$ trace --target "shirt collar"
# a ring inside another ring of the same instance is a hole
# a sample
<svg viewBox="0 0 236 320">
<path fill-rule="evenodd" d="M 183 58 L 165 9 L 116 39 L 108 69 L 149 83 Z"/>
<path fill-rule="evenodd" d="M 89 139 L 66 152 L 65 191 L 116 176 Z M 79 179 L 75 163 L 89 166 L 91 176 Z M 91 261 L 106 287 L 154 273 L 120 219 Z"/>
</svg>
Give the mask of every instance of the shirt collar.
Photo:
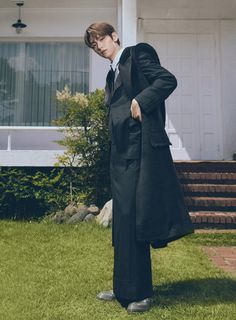
<svg viewBox="0 0 236 320">
<path fill-rule="evenodd" d="M 121 56 L 124 50 L 124 48 L 121 48 L 116 55 L 110 66 L 112 66 L 110 67 L 114 70 L 112 71 L 115 71 L 118 64 Z"/>
</svg>

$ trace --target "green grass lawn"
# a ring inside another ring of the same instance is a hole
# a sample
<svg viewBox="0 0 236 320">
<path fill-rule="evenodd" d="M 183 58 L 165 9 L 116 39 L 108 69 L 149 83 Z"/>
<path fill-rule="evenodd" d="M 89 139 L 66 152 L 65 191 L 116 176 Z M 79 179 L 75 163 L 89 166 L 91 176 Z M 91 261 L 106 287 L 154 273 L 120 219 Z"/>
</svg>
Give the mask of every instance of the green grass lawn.
<svg viewBox="0 0 236 320">
<path fill-rule="evenodd" d="M 93 320 L 120 319 L 197 320 L 235 320 L 236 314 L 236 279 L 213 266 L 201 249 L 201 245 L 236 245 L 235 234 L 203 235 L 199 234 L 186 237 L 173 243 L 166 248 L 152 251 L 153 281 L 155 292 L 153 307 L 149 313 L 128 315 L 126 309 L 122 308 L 117 302 L 103 302 L 96 300 L 95 296 L 99 291 L 112 288 L 113 251 L 110 243 L 111 229 L 104 229 L 94 224 L 66 225 L 56 225 L 48 223 L 39 223 L 0 221 L 0 320 L 70 320 L 86 319 Z"/>
</svg>

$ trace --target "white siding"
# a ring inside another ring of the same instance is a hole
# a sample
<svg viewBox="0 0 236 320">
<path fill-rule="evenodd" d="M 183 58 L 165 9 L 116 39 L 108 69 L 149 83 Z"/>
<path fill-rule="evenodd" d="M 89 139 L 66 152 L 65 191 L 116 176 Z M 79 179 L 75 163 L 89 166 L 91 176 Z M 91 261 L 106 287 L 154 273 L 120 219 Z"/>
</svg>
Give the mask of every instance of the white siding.
<svg viewBox="0 0 236 320">
<path fill-rule="evenodd" d="M 116 28 L 117 24 L 117 0 L 103 0 L 99 1 L 91 0 L 71 0 L 67 1 L 41 0 L 27 0 L 22 10 L 22 21 L 27 24 L 27 27 L 21 34 L 17 35 L 11 25 L 16 21 L 18 14 L 18 9 L 11 0 L 2 0 L 0 3 L 0 41 L 40 41 L 44 42 L 51 41 L 78 41 L 83 39 L 85 29 L 93 22 L 98 21 L 106 21 L 112 23 Z M 55 141 L 61 138 L 61 134 L 57 132 L 56 128 L 26 128 L 22 127 L 21 130 L 10 129 L 3 127 L 0 130 L 0 166 L 53 166 L 56 160 L 56 154 L 62 153 L 61 147 L 57 145 Z M 109 67 L 109 63 L 96 55 L 91 53 L 90 60 L 90 68 L 89 87 L 90 91 L 104 87 L 106 74 Z"/>
<path fill-rule="evenodd" d="M 222 76 L 221 80 L 222 92 L 222 109 L 223 131 L 223 139 L 224 155 L 224 159 L 232 159 L 232 154 L 236 152 L 236 20 L 228 21 L 221 21 L 221 60 Z"/>
</svg>

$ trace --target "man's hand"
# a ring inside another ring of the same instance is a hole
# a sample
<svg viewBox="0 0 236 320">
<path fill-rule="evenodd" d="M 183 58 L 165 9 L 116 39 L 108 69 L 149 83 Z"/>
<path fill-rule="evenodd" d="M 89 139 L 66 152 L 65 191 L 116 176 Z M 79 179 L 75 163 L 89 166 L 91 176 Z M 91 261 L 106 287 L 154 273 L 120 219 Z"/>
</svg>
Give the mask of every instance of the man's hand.
<svg viewBox="0 0 236 320">
<path fill-rule="evenodd" d="M 130 107 L 131 113 L 131 115 L 134 119 L 139 121 L 142 122 L 142 118 L 141 111 L 140 107 L 138 103 L 134 98 L 131 103 L 131 109 Z"/>
</svg>

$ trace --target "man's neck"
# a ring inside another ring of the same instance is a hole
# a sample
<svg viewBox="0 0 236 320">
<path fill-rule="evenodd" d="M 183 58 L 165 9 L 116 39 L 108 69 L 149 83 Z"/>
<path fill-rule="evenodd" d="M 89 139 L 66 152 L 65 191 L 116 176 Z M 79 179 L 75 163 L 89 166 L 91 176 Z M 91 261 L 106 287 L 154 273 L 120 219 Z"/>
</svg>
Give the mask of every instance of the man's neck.
<svg viewBox="0 0 236 320">
<path fill-rule="evenodd" d="M 114 61 L 117 55 L 122 48 L 119 46 L 118 46 L 115 51 L 114 54 L 110 60 L 111 63 Z"/>
<path fill-rule="evenodd" d="M 124 49 L 121 47 L 119 47 L 119 49 L 116 54 L 113 60 L 112 62 L 111 60 L 111 66 L 113 70 L 115 70 L 117 65 L 119 62 L 121 56 Z"/>
</svg>

